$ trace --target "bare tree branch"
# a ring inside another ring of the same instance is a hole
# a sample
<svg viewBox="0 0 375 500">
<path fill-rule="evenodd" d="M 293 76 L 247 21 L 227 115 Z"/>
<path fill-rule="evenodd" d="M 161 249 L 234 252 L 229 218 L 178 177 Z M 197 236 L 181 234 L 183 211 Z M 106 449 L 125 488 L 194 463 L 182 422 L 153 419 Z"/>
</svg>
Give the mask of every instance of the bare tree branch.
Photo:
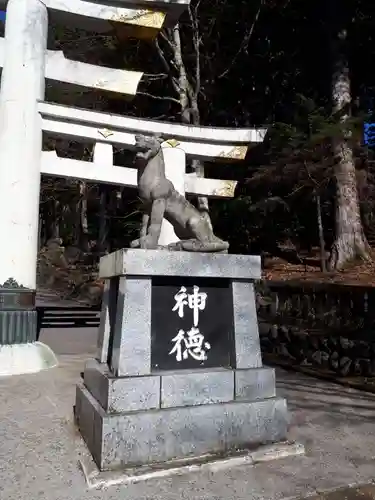
<svg viewBox="0 0 375 500">
<path fill-rule="evenodd" d="M 154 44 L 160 59 L 167 73 L 167 74 L 171 75 L 171 66 L 166 59 L 157 39 L 156 37 Z M 175 77 L 171 76 L 171 82 L 174 89 L 178 95 L 180 90 L 177 81 Z M 163 35 L 163 38 L 167 40 L 168 44 L 170 42 L 162 32 L 161 31 L 161 35 Z M 173 44 L 172 47 L 173 49 Z"/>
<path fill-rule="evenodd" d="M 143 75 L 146 79 L 154 81 L 155 80 L 165 79 L 169 78 L 169 75 L 165 73 L 153 74 L 149 73 L 151 74 L 144 73 Z"/>
<path fill-rule="evenodd" d="M 179 105 L 180 105 L 180 101 L 178 99 L 168 96 L 155 96 L 155 95 L 144 92 L 137 92 L 137 95 L 141 95 L 157 100 L 161 100 L 173 102 Z"/>
<path fill-rule="evenodd" d="M 265 0 L 260 0 L 260 3 L 252 24 L 249 31 L 248 32 L 245 36 L 238 50 L 227 69 L 216 78 L 220 79 L 227 75 L 232 68 L 236 62 L 240 54 L 243 50 L 247 50 L 251 37 L 253 34 L 255 27 L 256 24 L 258 20 L 263 6 L 264 6 Z"/>
<path fill-rule="evenodd" d="M 171 32 L 171 30 L 167 29 L 163 30 L 160 33 L 161 38 L 167 43 L 169 47 L 172 51 L 174 50 L 173 45 L 173 38 Z"/>
</svg>

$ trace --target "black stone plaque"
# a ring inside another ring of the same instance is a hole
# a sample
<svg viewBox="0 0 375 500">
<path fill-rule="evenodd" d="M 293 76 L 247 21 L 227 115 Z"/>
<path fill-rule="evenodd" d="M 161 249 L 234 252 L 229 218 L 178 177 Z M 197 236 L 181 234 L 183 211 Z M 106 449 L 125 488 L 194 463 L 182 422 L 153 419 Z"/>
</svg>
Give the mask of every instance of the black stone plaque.
<svg viewBox="0 0 375 500">
<path fill-rule="evenodd" d="M 230 281 L 226 279 L 157 277 L 152 279 L 151 322 L 152 339 L 151 344 L 151 358 L 152 370 L 168 370 L 215 367 L 234 367 L 234 336 L 233 303 Z"/>
</svg>

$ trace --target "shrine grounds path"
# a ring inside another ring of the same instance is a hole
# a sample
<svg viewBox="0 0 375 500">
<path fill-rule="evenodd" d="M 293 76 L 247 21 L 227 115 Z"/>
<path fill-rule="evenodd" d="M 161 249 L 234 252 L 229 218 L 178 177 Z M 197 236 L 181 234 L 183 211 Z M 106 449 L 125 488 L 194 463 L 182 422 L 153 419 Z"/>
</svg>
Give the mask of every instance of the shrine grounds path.
<svg viewBox="0 0 375 500">
<path fill-rule="evenodd" d="M 375 475 L 375 396 L 310 378 L 303 375 L 278 371 L 278 392 L 288 399 L 291 416 L 290 439 L 305 443 L 307 456 L 282 459 L 253 466 L 240 466 L 214 474 L 207 471 L 161 479 L 154 479 L 129 486 L 115 486 L 105 490 L 88 490 L 83 476 L 77 464 L 79 457 L 86 455 L 86 449 L 74 425 L 72 409 L 75 396 L 75 387 L 85 362 L 95 351 L 96 329 L 51 329 L 42 332 L 41 340 L 49 344 L 58 356 L 60 364 L 57 368 L 37 374 L 0 379 L 0 500 L 154 500 L 271 500 L 312 496 L 316 500 L 370 500 L 375 498 L 375 488 L 371 483 Z M 335 491 L 339 488 L 354 484 L 365 486 Z"/>
</svg>

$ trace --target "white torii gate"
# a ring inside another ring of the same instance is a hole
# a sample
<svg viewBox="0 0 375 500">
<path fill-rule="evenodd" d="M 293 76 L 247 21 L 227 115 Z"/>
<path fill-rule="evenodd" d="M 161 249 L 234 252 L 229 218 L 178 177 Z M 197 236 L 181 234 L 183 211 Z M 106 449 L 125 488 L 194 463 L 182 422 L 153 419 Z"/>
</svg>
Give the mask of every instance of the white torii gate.
<svg viewBox="0 0 375 500">
<path fill-rule="evenodd" d="M 135 133 L 160 134 L 171 139 L 163 144 L 166 174 L 181 194 L 190 193 L 203 196 L 232 197 L 236 182 L 201 178 L 193 174 L 186 174 L 186 155 L 204 159 L 220 158 L 239 161 L 244 158 L 249 144 L 262 141 L 266 131 L 262 129 L 220 129 L 146 120 L 104 113 L 44 102 L 45 79 L 131 95 L 135 95 L 142 73 L 94 66 L 66 59 L 61 52 L 47 51 L 48 12 L 67 15 L 69 22 L 83 22 L 98 30 L 108 30 L 115 21 L 121 26 L 141 27 L 141 36 L 152 36 L 166 23 L 175 23 L 182 9 L 186 8 L 190 0 L 143 0 L 141 9 L 136 0 L 126 0 L 125 5 L 134 4 L 134 9 L 114 7 L 99 1 L 95 3 L 76 0 L 9 0 L 7 4 L 5 38 L 0 40 L 0 64 L 3 68 L 0 95 L 0 227 L 4 240 L 0 253 L 0 374 L 36 371 L 52 363 L 45 358 L 54 354 L 34 343 L 36 315 L 33 300 L 36 287 L 36 271 L 38 236 L 40 173 L 85 180 L 136 187 L 136 169 L 113 165 L 113 144 L 130 149 L 134 147 Z M 93 162 L 87 162 L 58 157 L 55 152 L 42 152 L 43 133 L 94 143 Z M 164 220 L 159 244 L 167 244 L 176 240 L 172 226 Z M 1 296 L 10 307 L 1 310 Z M 0 7 L 6 2 L 0 0 Z"/>
<path fill-rule="evenodd" d="M 83 161 L 58 157 L 54 151 L 42 153 L 41 164 L 41 173 L 59 177 L 68 177 L 96 182 L 122 185 L 132 187 L 137 187 L 137 171 L 133 168 L 113 165 L 113 145 L 120 145 L 128 149 L 133 149 L 135 144 L 135 134 L 140 133 L 160 135 L 171 138 L 162 144 L 165 163 L 166 175 L 182 195 L 186 193 L 210 197 L 233 197 L 237 181 L 200 178 L 194 173 L 186 174 L 186 155 L 202 159 L 225 159 L 232 161 L 244 159 L 249 144 L 262 141 L 266 131 L 265 129 L 224 129 L 192 126 L 149 120 L 141 120 L 134 118 L 80 109 L 43 102 L 39 102 L 38 109 L 42 118 L 42 130 L 48 133 L 76 140 L 87 140 L 95 144 L 92 162 Z M 164 220 L 159 241 L 159 245 L 166 245 L 178 240 L 170 223 Z"/>
</svg>

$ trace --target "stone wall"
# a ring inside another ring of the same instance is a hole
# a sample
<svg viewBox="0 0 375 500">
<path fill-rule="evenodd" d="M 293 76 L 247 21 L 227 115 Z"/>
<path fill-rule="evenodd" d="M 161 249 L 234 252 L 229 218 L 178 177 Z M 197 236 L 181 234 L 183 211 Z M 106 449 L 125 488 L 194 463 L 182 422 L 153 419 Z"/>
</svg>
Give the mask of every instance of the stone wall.
<svg viewBox="0 0 375 500">
<path fill-rule="evenodd" d="M 316 367 L 323 371 L 332 372 L 341 376 L 357 376 L 371 377 L 375 376 L 375 288 L 332 284 L 318 284 L 294 281 L 286 282 L 263 281 L 257 285 L 257 307 L 262 349 L 265 362 L 280 361 L 296 365 Z"/>
</svg>

